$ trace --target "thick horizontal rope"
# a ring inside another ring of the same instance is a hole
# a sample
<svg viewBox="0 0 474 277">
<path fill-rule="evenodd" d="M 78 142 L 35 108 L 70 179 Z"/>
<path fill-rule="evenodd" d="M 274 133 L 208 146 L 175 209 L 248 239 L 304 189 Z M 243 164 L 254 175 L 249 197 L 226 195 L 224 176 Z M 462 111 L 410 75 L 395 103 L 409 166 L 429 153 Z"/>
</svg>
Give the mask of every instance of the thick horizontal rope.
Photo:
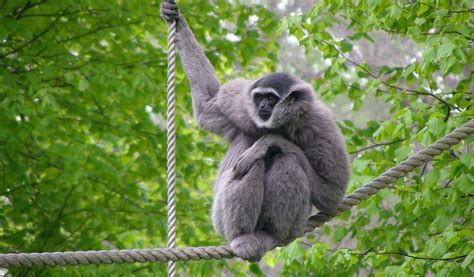
<svg viewBox="0 0 474 277">
<path fill-rule="evenodd" d="M 220 259 L 228 259 L 235 256 L 227 246 L 217 246 L 215 247 L 207 247 L 165 248 L 130 250 L 88 251 L 40 253 L 0 254 L 0 266 L 5 268 L 14 266 L 18 267 L 45 266 L 92 264 L 132 263 L 180 261 Z M 457 144 L 462 140 L 474 134 L 474 119 L 471 120 L 444 137 L 415 154 L 399 164 L 393 167 L 366 185 L 360 188 L 344 198 L 338 209 L 338 214 L 349 209 L 377 192 L 418 167 L 431 160 L 443 151 L 448 149 L 452 146 Z M 330 221 L 333 217 L 319 213 L 309 218 L 307 232 L 311 231 L 315 228 L 321 226 L 326 222 Z"/>
<path fill-rule="evenodd" d="M 307 224 L 306 232 L 311 232 L 316 228 L 321 226 L 325 223 L 330 221 L 336 216 L 345 211 L 350 210 L 353 206 L 357 205 L 363 200 L 368 198 L 410 172 L 414 171 L 414 169 L 424 164 L 432 159 L 443 151 L 448 149 L 452 146 L 458 144 L 461 140 L 471 136 L 474 132 L 474 119 L 472 119 L 460 127 L 413 155 L 391 168 L 362 187 L 350 194 L 346 196 L 338 207 L 336 214 L 331 216 L 320 212 L 310 217 Z"/>
<path fill-rule="evenodd" d="M 55 266 L 74 265 L 87 265 L 132 263 L 182 261 L 219 259 L 235 257 L 228 247 L 217 246 L 219 247 L 198 247 L 176 248 L 135 249 L 121 250 L 99 251 L 85 251 L 63 252 L 37 253 L 0 254 L 0 267 L 6 268 L 9 267 Z"/>
</svg>

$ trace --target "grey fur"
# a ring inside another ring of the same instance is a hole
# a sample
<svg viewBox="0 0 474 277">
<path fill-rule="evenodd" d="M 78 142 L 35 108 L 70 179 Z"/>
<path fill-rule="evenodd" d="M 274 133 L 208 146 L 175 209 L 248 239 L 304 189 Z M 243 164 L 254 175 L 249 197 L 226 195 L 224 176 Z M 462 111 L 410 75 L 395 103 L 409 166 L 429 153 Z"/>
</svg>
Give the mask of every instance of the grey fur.
<svg viewBox="0 0 474 277">
<path fill-rule="evenodd" d="M 281 100 L 274 108 L 270 119 L 265 122 L 259 121 L 250 92 L 261 79 L 256 81 L 239 79 L 230 81 L 221 87 L 215 75 L 214 70 L 182 16 L 178 13 L 175 5 L 170 4 L 168 0 L 162 4 L 162 16 L 167 20 L 177 20 L 177 42 L 182 63 L 190 83 L 192 96 L 194 114 L 201 128 L 217 134 L 229 141 L 229 148 L 220 164 L 213 190 L 214 196 L 212 211 L 212 219 L 215 229 L 228 240 L 233 251 L 241 258 L 252 261 L 258 261 L 266 251 L 290 242 L 302 234 L 313 203 L 319 210 L 332 215 L 344 195 L 349 178 L 349 164 L 344 142 L 329 110 L 321 103 L 314 99 L 311 85 L 291 75 L 291 83 L 285 91 Z"/>
</svg>

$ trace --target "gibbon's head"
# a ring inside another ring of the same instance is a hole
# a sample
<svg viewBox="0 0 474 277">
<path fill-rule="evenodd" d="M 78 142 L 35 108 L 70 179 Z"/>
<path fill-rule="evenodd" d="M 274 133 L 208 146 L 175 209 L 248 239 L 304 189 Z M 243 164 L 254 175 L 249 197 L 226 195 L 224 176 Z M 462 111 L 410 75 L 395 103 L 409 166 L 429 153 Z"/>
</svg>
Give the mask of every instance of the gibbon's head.
<svg viewBox="0 0 474 277">
<path fill-rule="evenodd" d="M 307 100 L 312 100 L 312 90 L 310 85 L 287 73 L 275 73 L 266 76 L 256 81 L 250 88 L 250 95 L 252 104 L 249 110 L 250 116 L 257 127 L 271 129 L 278 128 L 297 120 L 304 111 L 303 107 Z"/>
</svg>

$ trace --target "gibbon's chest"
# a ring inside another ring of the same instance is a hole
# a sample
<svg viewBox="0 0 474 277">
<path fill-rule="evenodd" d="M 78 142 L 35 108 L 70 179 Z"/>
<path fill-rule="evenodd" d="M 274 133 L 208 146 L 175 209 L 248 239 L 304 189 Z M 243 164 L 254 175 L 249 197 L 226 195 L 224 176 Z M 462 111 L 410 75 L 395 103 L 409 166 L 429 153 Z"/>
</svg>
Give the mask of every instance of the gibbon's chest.
<svg viewBox="0 0 474 277">
<path fill-rule="evenodd" d="M 278 131 L 277 133 L 300 147 L 303 151 L 311 147 L 316 139 L 316 137 L 311 128 L 304 127 L 302 128 L 298 128 L 294 127 L 296 128 L 285 128 Z"/>
</svg>

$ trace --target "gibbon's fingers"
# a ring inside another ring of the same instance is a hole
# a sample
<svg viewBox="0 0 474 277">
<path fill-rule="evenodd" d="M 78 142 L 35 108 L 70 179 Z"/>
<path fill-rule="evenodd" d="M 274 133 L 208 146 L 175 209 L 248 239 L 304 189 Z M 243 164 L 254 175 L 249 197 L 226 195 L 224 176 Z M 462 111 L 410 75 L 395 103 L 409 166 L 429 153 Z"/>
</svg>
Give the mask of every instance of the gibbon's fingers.
<svg viewBox="0 0 474 277">
<path fill-rule="evenodd" d="M 165 8 L 172 10 L 176 10 L 177 12 L 177 8 L 176 4 L 167 2 L 162 2 L 162 3 L 161 7 L 164 8 Z"/>
</svg>

